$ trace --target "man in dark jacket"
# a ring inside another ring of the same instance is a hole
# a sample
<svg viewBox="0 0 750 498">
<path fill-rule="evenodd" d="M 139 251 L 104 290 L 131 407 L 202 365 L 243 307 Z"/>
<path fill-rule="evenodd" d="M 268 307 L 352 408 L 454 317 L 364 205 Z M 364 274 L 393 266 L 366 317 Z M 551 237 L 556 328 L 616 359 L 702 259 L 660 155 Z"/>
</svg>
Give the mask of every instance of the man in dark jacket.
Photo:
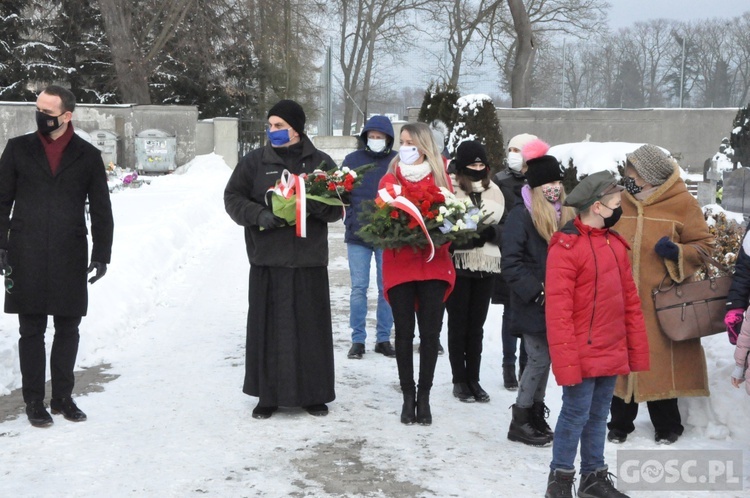
<svg viewBox="0 0 750 498">
<path fill-rule="evenodd" d="M 527 166 L 521 155 L 521 148 L 527 143 L 537 138 L 535 135 L 527 134 L 515 135 L 509 142 L 507 159 L 508 167 L 495 175 L 493 179 L 500 189 L 504 197 L 505 203 L 505 214 L 498 225 L 501 236 L 508 214 L 521 198 L 521 189 L 526 182 L 525 175 Z M 495 275 L 492 304 L 503 304 L 502 336 L 503 350 L 503 371 L 504 387 L 509 390 L 517 390 L 518 384 L 515 369 L 517 345 L 518 338 L 511 331 L 511 317 L 509 289 L 502 274 Z M 521 339 L 518 358 L 520 367 L 519 379 L 527 362 L 527 356 L 524 347 L 523 339 Z M 502 238 L 496 242 L 502 247 Z"/>
<path fill-rule="evenodd" d="M 45 88 L 36 101 L 37 132 L 14 138 L 9 141 L 0 159 L 0 266 L 5 277 L 5 313 L 18 314 L 20 327 L 19 352 L 23 396 L 29 421 L 36 427 L 48 427 L 54 422 L 44 406 L 46 357 L 44 336 L 49 314 L 54 317 L 55 334 L 50 359 L 52 397 L 50 405 L 53 414 L 62 413 L 66 419 L 77 422 L 86 420 L 86 416 L 76 405 L 71 397 L 74 384 L 74 370 L 79 340 L 79 324 L 87 312 L 87 273 L 96 272 L 89 282 L 93 283 L 104 275 L 110 259 L 114 225 L 105 170 L 100 151 L 76 135 L 71 121 L 76 99 L 69 90 L 55 85 Z M 88 198 L 93 248 L 89 265 L 85 206 Z"/>
<path fill-rule="evenodd" d="M 320 416 L 328 414 L 326 403 L 335 400 L 332 329 L 328 273 L 328 223 L 341 219 L 343 211 L 340 206 L 331 206 L 307 199 L 307 224 L 306 237 L 297 237 L 295 228 L 276 216 L 266 202 L 268 190 L 280 179 L 284 170 L 296 175 L 312 173 L 316 169 L 329 170 L 337 166 L 329 156 L 317 149 L 304 133 L 305 113 L 299 104 L 291 100 L 282 100 L 272 107 L 268 114 L 268 136 L 270 144 L 252 151 L 241 159 L 230 178 L 224 193 L 225 209 L 234 221 L 245 228 L 245 238 L 250 266 L 244 394 L 260 398 L 252 417 L 259 419 L 270 418 L 279 406 L 303 407 L 312 415 Z"/>
<path fill-rule="evenodd" d="M 374 255 L 376 263 L 378 295 L 376 314 L 376 343 L 374 351 L 395 359 L 395 351 L 390 342 L 390 336 L 393 323 L 392 311 L 383 294 L 382 267 L 382 251 L 363 241 L 356 233 L 362 227 L 359 218 L 363 203 L 376 199 L 379 181 L 387 171 L 390 162 L 398 153 L 393 150 L 394 134 L 392 124 L 387 117 L 378 115 L 370 118 L 366 123 L 360 136 L 363 148 L 347 155 L 343 162 L 343 166 L 355 168 L 374 163 L 375 167 L 366 173 L 360 185 L 351 192 L 351 205 L 346 208 L 345 224 L 346 228 L 345 237 L 351 280 L 350 309 L 350 326 L 352 330 L 352 345 L 348 353 L 349 359 L 361 359 L 365 352 L 367 301 L 371 262 Z"/>
</svg>

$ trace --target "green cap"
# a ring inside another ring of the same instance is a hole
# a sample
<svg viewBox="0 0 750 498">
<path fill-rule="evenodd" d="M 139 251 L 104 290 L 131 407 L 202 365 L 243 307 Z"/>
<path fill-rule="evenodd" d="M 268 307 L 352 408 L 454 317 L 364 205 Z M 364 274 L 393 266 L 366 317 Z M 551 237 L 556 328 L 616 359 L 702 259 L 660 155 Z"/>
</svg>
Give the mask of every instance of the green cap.
<svg viewBox="0 0 750 498">
<path fill-rule="evenodd" d="M 571 192 L 566 198 L 564 204 L 574 208 L 579 211 L 586 209 L 602 197 L 606 195 L 624 190 L 624 187 L 620 186 L 612 173 L 608 171 L 601 171 L 584 177 L 581 181 Z"/>
</svg>

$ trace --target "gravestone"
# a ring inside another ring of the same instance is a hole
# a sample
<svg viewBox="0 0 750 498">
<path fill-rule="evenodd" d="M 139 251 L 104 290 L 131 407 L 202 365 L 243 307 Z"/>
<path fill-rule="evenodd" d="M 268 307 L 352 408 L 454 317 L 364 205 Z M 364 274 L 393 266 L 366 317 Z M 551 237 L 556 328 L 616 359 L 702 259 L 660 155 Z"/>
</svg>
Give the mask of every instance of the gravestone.
<svg viewBox="0 0 750 498">
<path fill-rule="evenodd" d="M 750 215 L 750 168 L 742 167 L 735 170 L 725 171 L 723 175 L 723 190 L 722 207 L 728 211 L 741 213 L 744 215 Z"/>
</svg>

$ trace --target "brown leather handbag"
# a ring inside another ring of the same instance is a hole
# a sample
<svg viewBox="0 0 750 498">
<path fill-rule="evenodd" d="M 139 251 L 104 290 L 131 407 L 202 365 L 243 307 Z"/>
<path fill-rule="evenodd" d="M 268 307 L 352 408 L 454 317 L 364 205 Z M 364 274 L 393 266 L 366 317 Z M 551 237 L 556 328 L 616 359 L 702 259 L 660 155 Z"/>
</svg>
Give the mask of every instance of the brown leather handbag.
<svg viewBox="0 0 750 498">
<path fill-rule="evenodd" d="M 657 288 L 652 291 L 658 322 L 663 333 L 673 341 L 680 341 L 698 338 L 727 331 L 724 322 L 726 300 L 732 279 L 731 270 L 711 257 L 701 248 L 696 247 L 705 267 L 707 278 L 703 280 L 672 284 L 665 287 L 668 273 Z M 710 266 L 717 268 L 722 274 L 711 274 Z"/>
</svg>

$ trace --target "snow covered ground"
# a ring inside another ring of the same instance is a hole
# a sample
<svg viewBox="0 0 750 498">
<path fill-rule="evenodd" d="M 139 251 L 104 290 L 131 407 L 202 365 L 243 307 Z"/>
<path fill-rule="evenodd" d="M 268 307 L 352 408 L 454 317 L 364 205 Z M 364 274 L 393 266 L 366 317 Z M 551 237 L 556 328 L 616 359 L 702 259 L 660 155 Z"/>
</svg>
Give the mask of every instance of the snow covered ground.
<svg viewBox="0 0 750 498">
<path fill-rule="evenodd" d="M 53 427 L 41 430 L 28 425 L 17 390 L 21 386 L 17 362 L 17 317 L 0 314 L 0 411 L 15 410 L 19 416 L 0 423 L 0 497 L 52 496 L 62 494 L 90 497 L 149 496 L 391 496 L 520 497 L 544 495 L 551 448 L 533 448 L 509 442 L 506 437 L 514 394 L 501 388 L 501 306 L 492 305 L 486 325 L 482 384 L 492 397 L 490 404 L 462 404 L 453 398 L 448 356 L 439 358 L 432 398 L 434 423 L 431 427 L 405 426 L 398 422 L 401 402 L 395 361 L 372 352 L 374 337 L 368 338 L 368 352 L 363 360 L 348 360 L 348 273 L 341 222 L 331 226 L 330 261 L 337 396 L 327 417 L 315 418 L 297 409 L 283 409 L 268 420 L 258 421 L 249 417 L 257 399 L 242 394 L 248 267 L 242 231 L 223 211 L 222 193 L 230 172 L 218 155 L 200 156 L 182 170 L 137 189 L 126 189 L 112 195 L 116 225 L 113 258 L 106 277 L 90 287 L 89 316 L 83 319 L 78 367 L 112 366 L 106 373 L 118 376 L 98 392 L 76 397 L 89 420 L 74 424 L 56 415 Z M 744 492 L 631 492 L 631 496 L 746 496 L 750 485 L 750 426 L 746 419 L 750 397 L 729 385 L 733 349 L 722 334 L 705 340 L 712 396 L 680 401 L 687 432 L 670 450 L 744 449 Z M 644 405 L 637 421 L 637 430 L 623 446 L 606 445 L 606 455 L 612 471 L 617 471 L 617 449 L 657 449 Z M 551 379 L 547 390 L 553 428 L 560 405 L 561 391 Z M 441 343 L 448 345 L 444 329 Z"/>
</svg>

